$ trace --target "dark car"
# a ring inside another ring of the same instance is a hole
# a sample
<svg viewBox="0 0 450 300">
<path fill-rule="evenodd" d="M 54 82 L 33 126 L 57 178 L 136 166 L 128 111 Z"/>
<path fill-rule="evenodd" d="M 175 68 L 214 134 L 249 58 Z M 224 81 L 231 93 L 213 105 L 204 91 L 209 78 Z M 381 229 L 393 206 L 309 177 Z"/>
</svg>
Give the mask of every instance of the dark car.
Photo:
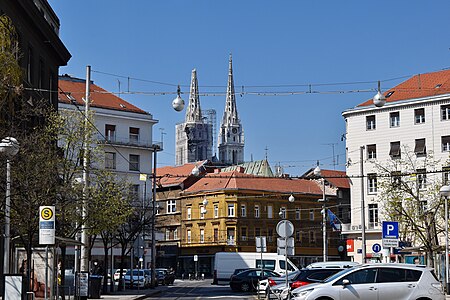
<svg viewBox="0 0 450 300">
<path fill-rule="evenodd" d="M 291 289 L 293 289 L 313 283 L 321 282 L 323 280 L 343 270 L 343 268 L 319 268 L 315 269 L 301 269 L 295 276 L 288 278 L 288 283 Z M 268 299 L 283 299 L 282 295 L 286 288 L 285 282 L 281 282 L 277 277 L 274 278 L 268 278 L 270 289 L 266 293 Z"/>
<path fill-rule="evenodd" d="M 230 286 L 233 291 L 241 291 L 246 292 L 253 291 L 257 289 L 259 280 L 267 279 L 269 277 L 277 277 L 281 275 L 271 270 L 263 269 L 264 270 L 258 269 L 249 269 L 239 273 L 235 275 L 230 278 Z"/>
<path fill-rule="evenodd" d="M 158 281 L 158 283 L 162 285 L 166 285 L 173 284 L 175 280 L 175 276 L 174 272 L 167 270 L 169 269 L 162 268 L 158 268 L 154 270 L 156 271 L 156 277 Z"/>
<path fill-rule="evenodd" d="M 249 268 L 238 268 L 240 269 L 235 269 L 233 273 L 230 277 L 230 278 L 244 271 L 249 270 Z"/>
</svg>

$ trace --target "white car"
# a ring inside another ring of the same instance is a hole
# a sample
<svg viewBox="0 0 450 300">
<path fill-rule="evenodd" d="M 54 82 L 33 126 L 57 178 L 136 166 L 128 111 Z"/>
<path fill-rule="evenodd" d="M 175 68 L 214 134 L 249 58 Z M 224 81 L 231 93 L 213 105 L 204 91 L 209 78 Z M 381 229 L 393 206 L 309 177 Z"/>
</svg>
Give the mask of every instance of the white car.
<svg viewBox="0 0 450 300">
<path fill-rule="evenodd" d="M 318 262 L 312 263 L 305 267 L 308 269 L 325 268 L 340 268 L 344 269 L 353 267 L 354 266 L 359 265 L 359 263 L 350 261 L 329 261 L 325 262 Z"/>
<path fill-rule="evenodd" d="M 408 264 L 395 264 L 365 264 L 344 270 L 328 278 L 321 283 L 316 283 L 295 289 L 291 292 L 295 300 L 312 300 L 323 299 L 336 300 L 340 299 L 351 300 L 361 299 L 368 300 L 388 299 L 403 300 L 417 300 L 421 299 L 438 300 L 444 300 L 445 296 L 443 292 L 442 287 L 432 269 L 424 266 Z"/>
<path fill-rule="evenodd" d="M 128 269 L 116 269 L 113 275 L 113 279 L 114 281 L 118 281 L 120 277 L 120 273 L 122 273 L 122 279 L 123 277 L 126 273 L 127 273 Z"/>
<path fill-rule="evenodd" d="M 124 276 L 124 282 L 126 287 L 134 287 L 145 288 L 150 286 L 151 282 L 151 275 L 150 270 L 143 269 L 139 270 L 138 271 L 137 269 L 132 271 L 128 270 L 126 274 Z"/>
</svg>

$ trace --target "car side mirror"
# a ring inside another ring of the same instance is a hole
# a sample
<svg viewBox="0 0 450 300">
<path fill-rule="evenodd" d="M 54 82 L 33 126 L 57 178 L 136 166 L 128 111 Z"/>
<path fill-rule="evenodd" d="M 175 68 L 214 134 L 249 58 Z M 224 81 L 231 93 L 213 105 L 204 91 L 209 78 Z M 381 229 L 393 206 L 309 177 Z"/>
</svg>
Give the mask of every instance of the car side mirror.
<svg viewBox="0 0 450 300">
<path fill-rule="evenodd" d="M 350 281 L 347 279 L 343 279 L 342 284 L 345 286 L 350 284 Z"/>
</svg>

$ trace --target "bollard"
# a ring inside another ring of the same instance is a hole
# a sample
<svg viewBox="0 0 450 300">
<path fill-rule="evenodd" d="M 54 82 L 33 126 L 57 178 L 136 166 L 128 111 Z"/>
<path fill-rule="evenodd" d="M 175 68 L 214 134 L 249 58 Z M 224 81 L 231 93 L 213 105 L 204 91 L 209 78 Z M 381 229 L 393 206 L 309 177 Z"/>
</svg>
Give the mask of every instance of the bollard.
<svg viewBox="0 0 450 300">
<path fill-rule="evenodd" d="M 204 272 L 203 274 L 202 272 L 201 279 L 202 280 L 206 279 L 205 278 Z"/>
<path fill-rule="evenodd" d="M 182 280 L 184 281 L 185 274 L 183 273 L 181 277 Z"/>
<path fill-rule="evenodd" d="M 189 280 L 191 280 L 191 274 L 189 272 Z"/>
</svg>

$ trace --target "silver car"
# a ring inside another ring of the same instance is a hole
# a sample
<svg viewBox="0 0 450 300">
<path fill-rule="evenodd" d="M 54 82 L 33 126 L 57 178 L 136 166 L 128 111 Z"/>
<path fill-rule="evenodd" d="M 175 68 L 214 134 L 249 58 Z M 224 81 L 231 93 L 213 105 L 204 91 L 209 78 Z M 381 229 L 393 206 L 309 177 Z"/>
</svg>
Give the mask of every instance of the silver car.
<svg viewBox="0 0 450 300">
<path fill-rule="evenodd" d="M 325 299 L 336 300 L 340 299 L 351 300 L 361 299 L 368 300 L 388 299 L 405 300 L 416 300 L 420 299 L 441 300 L 445 299 L 441 284 L 436 277 L 432 268 L 417 265 L 405 264 L 364 264 L 348 269 L 344 270 L 328 278 L 321 283 L 316 283 L 298 288 L 292 291 L 293 299 L 300 300 L 310 300 Z"/>
</svg>

